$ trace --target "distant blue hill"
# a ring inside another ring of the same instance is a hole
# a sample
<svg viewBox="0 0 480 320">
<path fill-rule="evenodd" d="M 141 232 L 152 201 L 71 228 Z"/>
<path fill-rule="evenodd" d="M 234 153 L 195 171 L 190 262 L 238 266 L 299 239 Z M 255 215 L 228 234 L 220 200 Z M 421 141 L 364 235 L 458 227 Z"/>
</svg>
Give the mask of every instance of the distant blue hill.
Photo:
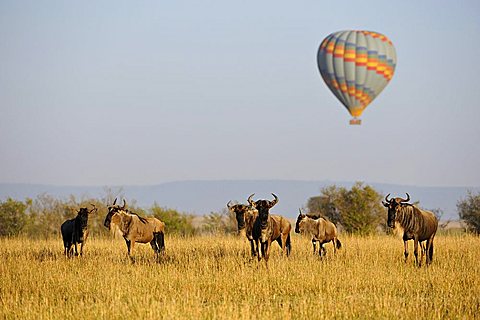
<svg viewBox="0 0 480 320">
<path fill-rule="evenodd" d="M 182 181 L 143 186 L 113 186 L 108 188 L 114 192 L 121 191 L 128 201 L 136 200 L 138 206 L 149 207 L 155 202 L 161 206 L 172 208 L 185 212 L 201 215 L 221 211 L 229 200 L 244 202 L 251 193 L 256 193 L 255 198 L 271 198 L 271 191 L 279 197 L 279 202 L 273 211 L 291 218 L 296 217 L 299 207 L 305 206 L 308 199 L 313 196 L 319 195 L 321 189 L 334 184 L 338 186 L 351 187 L 354 182 L 312 181 L 282 180 L 216 180 L 214 181 Z M 456 208 L 457 201 L 465 197 L 469 189 L 475 192 L 480 192 L 480 187 L 428 187 L 375 183 L 367 183 L 383 194 L 391 193 L 396 196 L 405 196 L 405 192 L 409 193 L 414 201 L 420 201 L 420 207 L 431 209 L 439 208 L 445 212 L 443 219 L 458 219 Z M 107 187 L 91 186 L 93 187 L 40 185 L 34 184 L 5 184 L 0 184 L 0 199 L 5 200 L 8 196 L 18 200 L 28 198 L 34 198 L 41 194 L 47 194 L 57 198 L 64 199 L 71 195 L 80 198 L 88 197 L 101 198 L 106 195 Z"/>
</svg>

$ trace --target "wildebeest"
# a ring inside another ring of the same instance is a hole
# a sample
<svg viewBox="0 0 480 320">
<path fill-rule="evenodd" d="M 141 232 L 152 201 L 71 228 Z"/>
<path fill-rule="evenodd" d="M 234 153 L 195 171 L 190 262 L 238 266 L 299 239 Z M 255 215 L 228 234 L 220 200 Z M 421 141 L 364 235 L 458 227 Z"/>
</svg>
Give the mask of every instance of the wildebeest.
<svg viewBox="0 0 480 320">
<path fill-rule="evenodd" d="M 110 230 L 113 224 L 118 225 L 120 231 L 125 240 L 127 247 L 128 255 L 133 262 L 133 251 L 135 243 L 149 243 L 155 252 L 157 259 L 159 254 L 164 252 L 165 248 L 164 234 L 165 224 L 157 218 L 145 218 L 141 217 L 135 213 L 129 211 L 126 207 L 126 201 L 123 199 L 123 206 L 116 205 L 116 198 L 113 205 L 108 207 L 108 212 L 103 225 Z"/>
<path fill-rule="evenodd" d="M 231 200 L 227 204 L 227 208 L 234 214 L 237 222 L 237 230 L 240 235 L 245 235 L 249 241 L 251 249 L 252 256 L 256 256 L 257 252 L 255 248 L 254 240 L 252 235 L 253 225 L 256 218 L 259 212 L 250 205 L 240 204 L 231 204 Z"/>
<path fill-rule="evenodd" d="M 433 258 L 433 242 L 438 226 L 438 220 L 432 212 L 420 209 L 409 203 L 410 197 L 408 193 L 406 193 L 407 199 L 397 198 L 387 199 L 391 195 L 389 194 L 385 197 L 385 201 L 382 201 L 383 205 L 388 208 L 388 218 L 387 223 L 390 228 L 395 228 L 395 224 L 398 223 L 403 230 L 404 252 L 405 262 L 406 262 L 409 254 L 407 240 L 414 240 L 414 254 L 417 265 L 420 266 L 422 262 L 424 253 L 426 252 L 426 263 L 427 265 L 431 263 Z M 422 256 L 419 262 L 418 255 L 418 246 L 419 242 L 421 247 Z M 426 246 L 423 250 L 422 242 L 426 241 Z"/>
<path fill-rule="evenodd" d="M 299 215 L 296 222 L 295 231 L 297 233 L 307 234 L 312 236 L 313 253 L 316 254 L 316 242 L 319 241 L 319 250 L 318 252 L 321 258 L 326 252 L 324 245 L 325 243 L 332 242 L 334 249 L 334 254 L 336 250 L 341 248 L 341 243 L 338 238 L 337 229 L 334 223 L 325 219 L 321 217 L 313 217 L 308 215 L 302 214 L 301 210 L 299 210 Z"/>
<path fill-rule="evenodd" d="M 74 219 L 66 220 L 61 226 L 61 232 L 63 240 L 64 246 L 64 253 L 66 257 L 71 257 L 73 253 L 73 245 L 75 249 L 75 256 L 78 256 L 77 244 L 81 243 L 80 244 L 80 255 L 83 256 L 83 248 L 85 244 L 89 234 L 88 229 L 88 218 L 90 213 L 98 211 L 92 203 L 93 209 L 89 211 L 87 208 L 80 208 L 77 215 Z"/>
<path fill-rule="evenodd" d="M 260 261 L 263 256 L 267 264 L 268 262 L 271 244 L 272 241 L 277 241 L 280 245 L 284 253 L 289 256 L 291 249 L 291 242 L 290 237 L 291 225 L 289 221 L 280 216 L 273 217 L 269 214 L 269 210 L 278 202 L 278 197 L 272 193 L 274 199 L 273 201 L 265 200 L 252 201 L 254 194 L 250 195 L 248 199 L 249 204 L 259 212 L 253 223 L 252 235 L 256 245 L 258 261 Z"/>
</svg>

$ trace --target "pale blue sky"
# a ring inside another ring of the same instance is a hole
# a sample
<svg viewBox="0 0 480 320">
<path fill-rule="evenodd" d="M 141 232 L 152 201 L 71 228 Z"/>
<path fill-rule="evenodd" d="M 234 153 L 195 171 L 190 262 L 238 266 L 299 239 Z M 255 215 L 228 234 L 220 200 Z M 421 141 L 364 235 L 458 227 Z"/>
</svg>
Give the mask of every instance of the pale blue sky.
<svg viewBox="0 0 480 320">
<path fill-rule="evenodd" d="M 209 179 L 280 179 L 364 181 L 429 186 L 480 186 L 480 130 L 480 1 L 237 1 L 97 1 L 93 2 L 0 0 L 0 182 L 38 183 L 64 185 L 115 185 L 154 184 L 176 180 Z M 350 116 L 324 84 L 315 65 L 318 45 L 330 33 L 346 29 L 373 30 L 387 35 L 397 48 L 398 64 L 393 80 L 364 113 L 362 126 L 348 126 Z"/>
</svg>

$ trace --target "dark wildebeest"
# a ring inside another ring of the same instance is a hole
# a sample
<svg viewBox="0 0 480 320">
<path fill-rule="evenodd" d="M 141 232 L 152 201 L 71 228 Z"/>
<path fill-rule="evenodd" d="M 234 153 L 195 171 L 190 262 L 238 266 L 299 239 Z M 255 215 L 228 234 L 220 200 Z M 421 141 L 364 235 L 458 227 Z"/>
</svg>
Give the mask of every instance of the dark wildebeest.
<svg viewBox="0 0 480 320">
<path fill-rule="evenodd" d="M 87 208 L 82 208 L 78 211 L 77 215 L 74 219 L 66 220 L 61 226 L 61 230 L 64 246 L 64 253 L 66 257 L 71 257 L 73 253 L 73 245 L 75 249 L 75 256 L 78 256 L 77 244 L 80 243 L 80 255 L 83 256 L 83 248 L 86 242 L 88 235 L 88 218 L 90 213 L 98 211 L 92 203 L 93 209 L 89 211 Z"/>
<path fill-rule="evenodd" d="M 157 218 L 144 218 L 126 209 L 126 201 L 123 199 L 123 206 L 116 205 L 116 198 L 113 205 L 108 207 L 108 213 L 104 222 L 104 226 L 109 229 L 115 224 L 117 225 L 125 240 L 127 247 L 128 255 L 133 262 L 133 251 L 135 243 L 149 243 L 155 252 L 157 259 L 159 254 L 164 252 L 165 248 L 164 235 L 165 224 Z"/>
<path fill-rule="evenodd" d="M 258 211 L 249 205 L 239 204 L 235 204 L 231 205 L 231 200 L 227 204 L 227 208 L 234 214 L 237 222 L 237 231 L 241 236 L 245 235 L 250 242 L 251 252 L 252 256 L 256 256 L 257 253 L 255 247 L 254 240 L 252 234 L 253 227 L 254 221 L 258 214 Z"/>
<path fill-rule="evenodd" d="M 398 223 L 403 230 L 404 251 L 405 261 L 406 263 L 408 256 L 408 240 L 414 240 L 414 252 L 416 263 L 420 267 L 426 251 L 426 263 L 427 265 L 431 263 L 433 258 L 433 242 L 438 226 L 438 220 L 432 212 L 420 209 L 413 205 L 408 203 L 410 197 L 407 192 L 407 199 L 397 198 L 388 199 L 390 193 L 385 197 L 385 201 L 382 201 L 383 205 L 388 208 L 388 219 L 387 223 L 390 228 L 395 228 L 395 223 Z M 418 244 L 420 243 L 422 255 L 419 262 L 418 255 Z M 426 247 L 424 248 L 421 243 L 426 241 Z"/>
<path fill-rule="evenodd" d="M 271 246 L 271 242 L 276 241 L 279 243 L 284 253 L 289 256 L 291 249 L 291 242 L 290 237 L 291 225 L 289 221 L 280 216 L 273 217 L 269 214 L 269 210 L 278 202 L 278 197 L 272 193 L 274 199 L 273 201 L 265 200 L 252 201 L 253 193 L 248 199 L 249 204 L 259 212 L 253 223 L 252 235 L 256 245 L 258 261 L 260 261 L 263 255 L 267 265 Z"/>
<path fill-rule="evenodd" d="M 312 236 L 313 251 L 314 255 L 316 252 L 316 242 L 319 241 L 319 254 L 321 258 L 326 253 L 326 249 L 323 245 L 331 241 L 333 244 L 334 249 L 334 253 L 336 253 L 336 249 L 341 249 L 341 243 L 338 238 L 337 229 L 335 225 L 331 222 L 321 217 L 315 217 L 308 215 L 302 214 L 300 209 L 299 211 L 299 215 L 296 222 L 295 232 L 298 233 L 307 234 Z"/>
</svg>

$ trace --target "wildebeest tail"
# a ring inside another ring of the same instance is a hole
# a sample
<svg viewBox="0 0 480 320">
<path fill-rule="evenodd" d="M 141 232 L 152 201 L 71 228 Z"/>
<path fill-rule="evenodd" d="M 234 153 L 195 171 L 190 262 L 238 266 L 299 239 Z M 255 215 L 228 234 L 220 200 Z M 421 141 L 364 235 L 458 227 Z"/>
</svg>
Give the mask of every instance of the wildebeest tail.
<svg viewBox="0 0 480 320">
<path fill-rule="evenodd" d="M 337 237 L 335 243 L 336 241 L 336 248 L 339 249 L 343 246 L 342 245 L 339 239 Z"/>
</svg>

